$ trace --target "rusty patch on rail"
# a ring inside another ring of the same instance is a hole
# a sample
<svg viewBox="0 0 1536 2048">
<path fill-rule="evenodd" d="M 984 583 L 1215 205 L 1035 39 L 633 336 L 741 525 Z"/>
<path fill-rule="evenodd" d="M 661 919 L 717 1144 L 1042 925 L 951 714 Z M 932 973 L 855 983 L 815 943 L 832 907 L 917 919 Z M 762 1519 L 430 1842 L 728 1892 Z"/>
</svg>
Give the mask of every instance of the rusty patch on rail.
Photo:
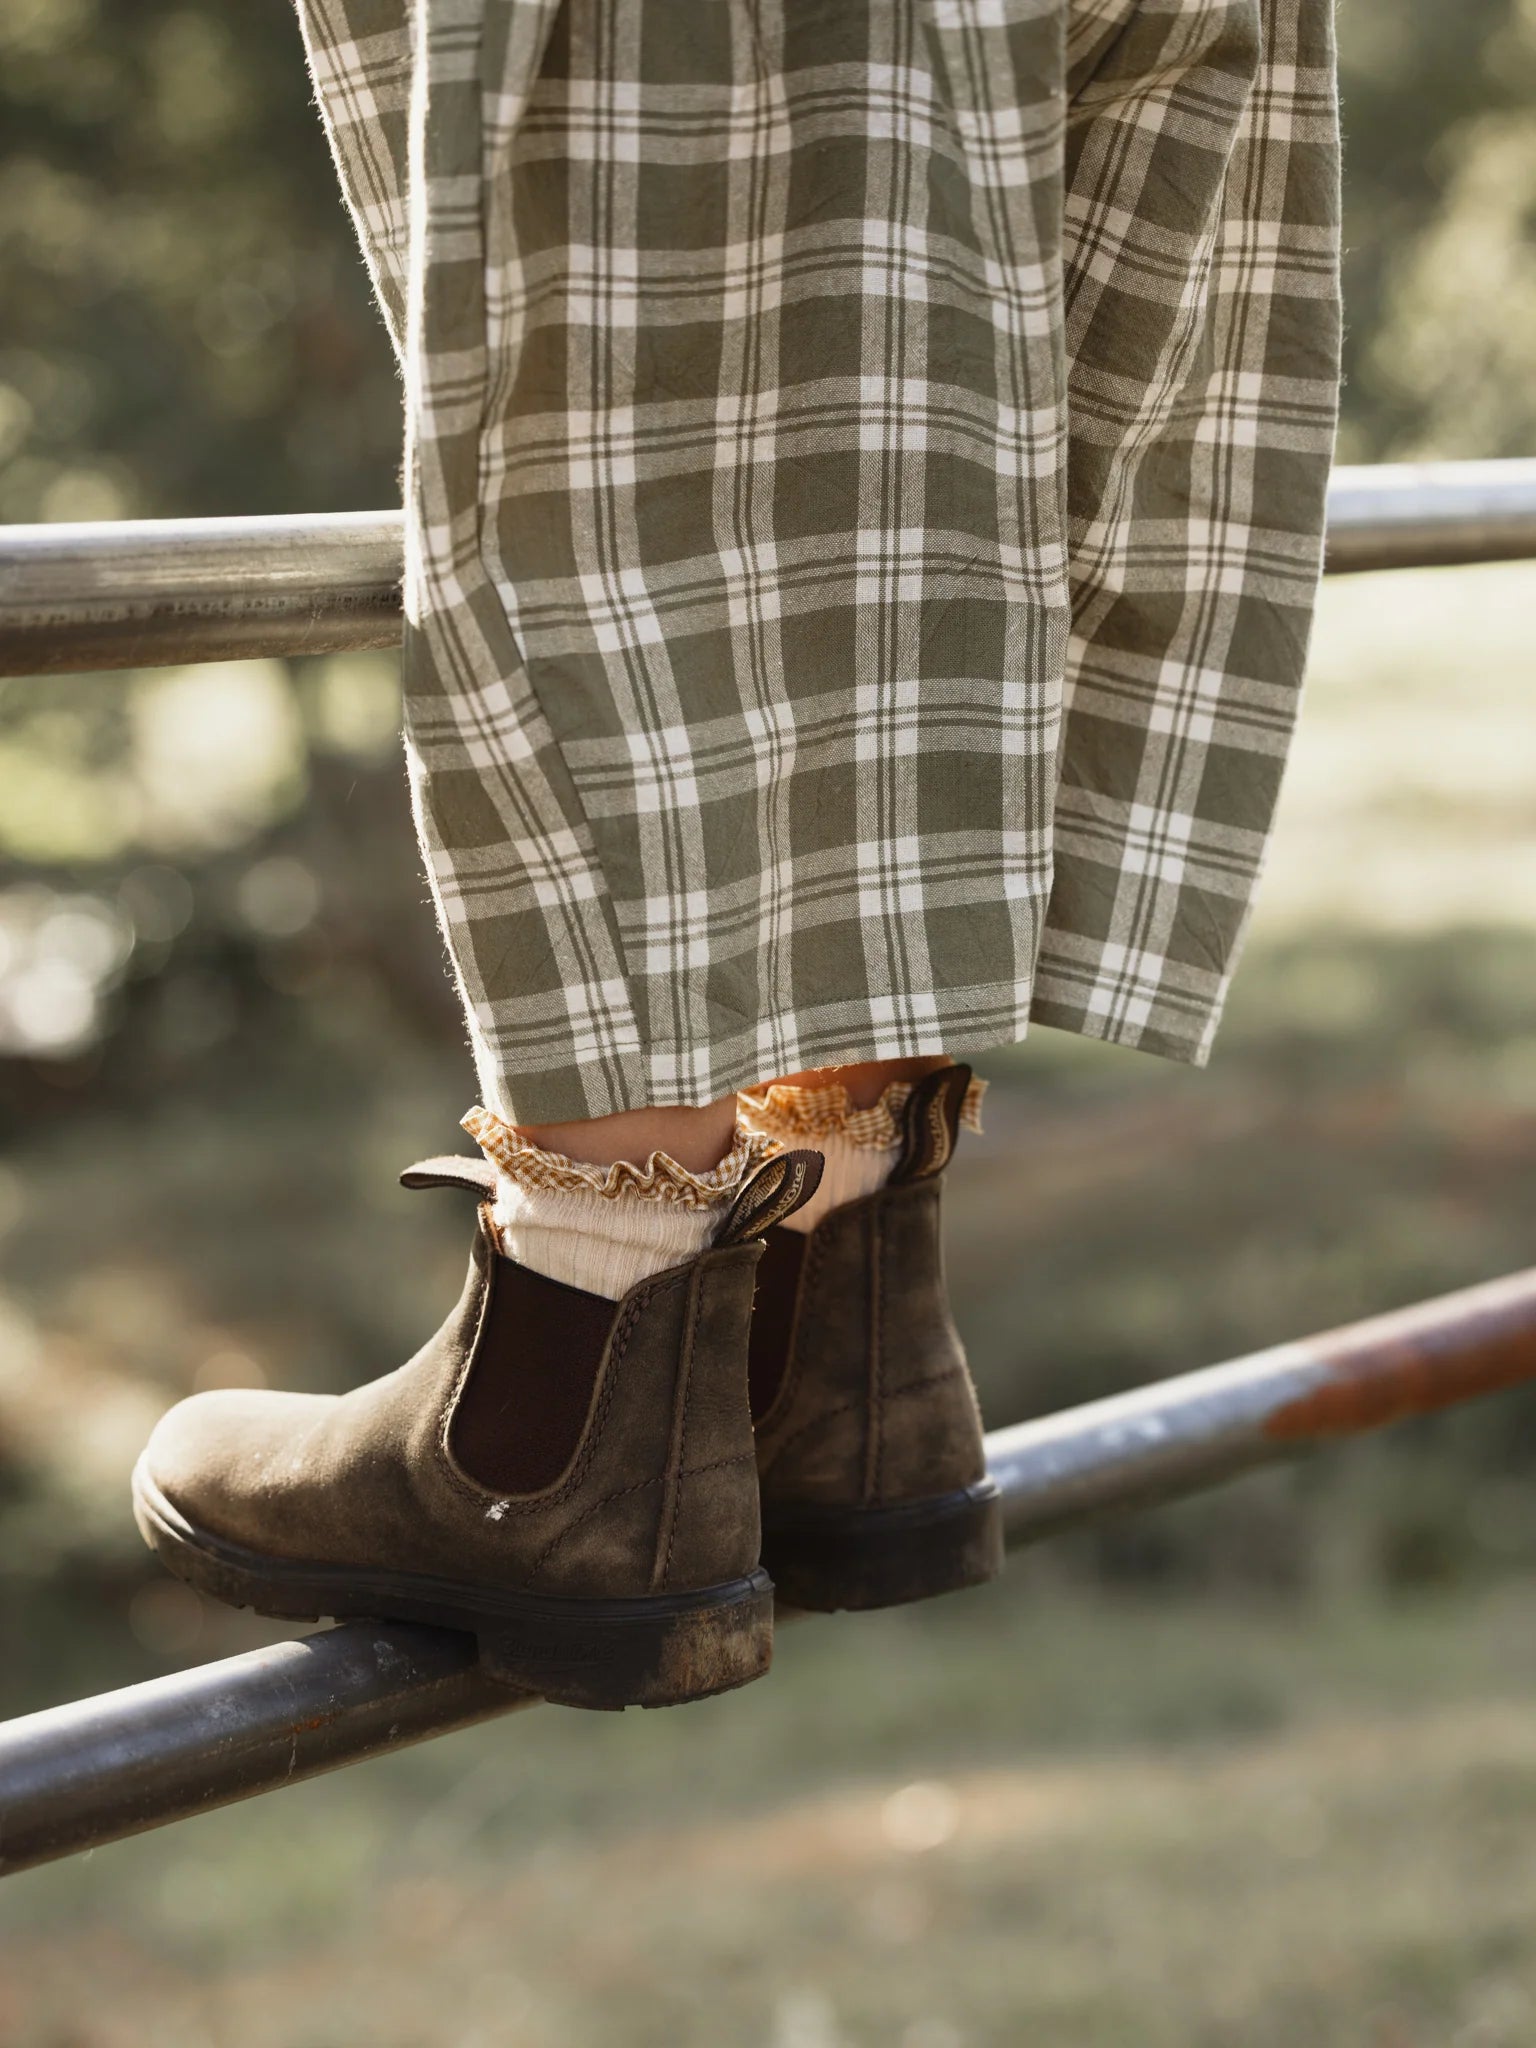
<svg viewBox="0 0 1536 2048">
<path fill-rule="evenodd" d="M 1536 1380 L 1536 1269 L 1319 1336 L 1306 1347 L 1326 1369 L 1328 1378 L 1276 1410 L 1263 1426 L 1271 1440 L 1294 1443 L 1370 1430 Z"/>
</svg>

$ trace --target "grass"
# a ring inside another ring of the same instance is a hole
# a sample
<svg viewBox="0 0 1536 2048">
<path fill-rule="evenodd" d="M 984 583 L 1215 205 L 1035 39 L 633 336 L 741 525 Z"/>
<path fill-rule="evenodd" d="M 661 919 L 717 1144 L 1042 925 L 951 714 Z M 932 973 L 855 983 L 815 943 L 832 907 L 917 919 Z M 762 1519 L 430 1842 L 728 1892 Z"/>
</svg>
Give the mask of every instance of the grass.
<svg viewBox="0 0 1536 2048">
<path fill-rule="evenodd" d="M 1536 1604 L 1521 1586 L 1382 1604 L 1073 1598 L 1027 1564 L 1004 1586 L 930 1613 L 810 1624 L 785 1639 L 775 1675 L 747 1693 L 669 1715 L 590 1718 L 548 1709 L 17 1880 L 7 1890 L 11 1951 L 0 2006 L 6 2048 L 120 2048 L 157 2038 L 196 2048 L 596 2048 L 716 2048 L 976 2048 L 1029 2041 L 1045 2048 L 1285 2048 L 1312 2038 L 1386 2048 L 1528 2048 L 1536 1999 L 1536 1868 L 1528 1849 L 1536 1814 Z"/>
</svg>

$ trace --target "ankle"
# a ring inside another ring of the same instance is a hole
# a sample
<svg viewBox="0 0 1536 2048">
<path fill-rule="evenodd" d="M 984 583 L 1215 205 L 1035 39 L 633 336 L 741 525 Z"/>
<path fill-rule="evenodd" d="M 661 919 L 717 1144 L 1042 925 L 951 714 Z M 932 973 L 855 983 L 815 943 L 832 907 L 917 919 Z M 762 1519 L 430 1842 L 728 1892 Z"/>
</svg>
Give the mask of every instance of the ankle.
<svg viewBox="0 0 1536 2048">
<path fill-rule="evenodd" d="M 514 1127 L 519 1137 L 539 1150 L 577 1162 L 606 1168 L 623 1163 L 643 1165 L 659 1154 L 691 1174 L 706 1174 L 719 1165 L 736 1141 L 736 1097 L 729 1097 L 701 1107 L 648 1107 L 581 1121 Z"/>
</svg>

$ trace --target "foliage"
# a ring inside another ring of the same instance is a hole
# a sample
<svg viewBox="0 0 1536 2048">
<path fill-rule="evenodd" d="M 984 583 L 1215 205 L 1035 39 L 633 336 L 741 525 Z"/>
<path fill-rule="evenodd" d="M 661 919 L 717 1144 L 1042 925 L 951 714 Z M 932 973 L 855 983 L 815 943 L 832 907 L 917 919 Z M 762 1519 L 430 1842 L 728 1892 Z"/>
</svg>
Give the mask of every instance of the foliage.
<svg viewBox="0 0 1536 2048">
<path fill-rule="evenodd" d="M 0 267 L 6 311 L 0 347 L 0 520 L 319 510 L 389 501 L 400 431 L 392 365 L 335 192 L 334 176 L 308 91 L 295 19 L 283 5 L 228 7 L 211 0 L 10 0 L 0 24 Z"/>
</svg>

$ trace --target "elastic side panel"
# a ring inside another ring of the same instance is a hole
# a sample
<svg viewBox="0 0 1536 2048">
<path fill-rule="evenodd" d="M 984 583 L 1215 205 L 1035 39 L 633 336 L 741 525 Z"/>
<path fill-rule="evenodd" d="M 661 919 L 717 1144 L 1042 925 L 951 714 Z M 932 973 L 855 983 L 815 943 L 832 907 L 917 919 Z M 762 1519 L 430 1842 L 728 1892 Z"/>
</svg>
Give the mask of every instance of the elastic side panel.
<svg viewBox="0 0 1536 2048">
<path fill-rule="evenodd" d="M 476 1351 L 451 1424 L 450 1449 L 459 1468 L 476 1483 L 503 1495 L 539 1493 L 558 1479 L 576 1453 L 617 1306 L 613 1301 L 556 1282 L 500 1256 L 491 1259 L 490 1293 Z"/>
</svg>

